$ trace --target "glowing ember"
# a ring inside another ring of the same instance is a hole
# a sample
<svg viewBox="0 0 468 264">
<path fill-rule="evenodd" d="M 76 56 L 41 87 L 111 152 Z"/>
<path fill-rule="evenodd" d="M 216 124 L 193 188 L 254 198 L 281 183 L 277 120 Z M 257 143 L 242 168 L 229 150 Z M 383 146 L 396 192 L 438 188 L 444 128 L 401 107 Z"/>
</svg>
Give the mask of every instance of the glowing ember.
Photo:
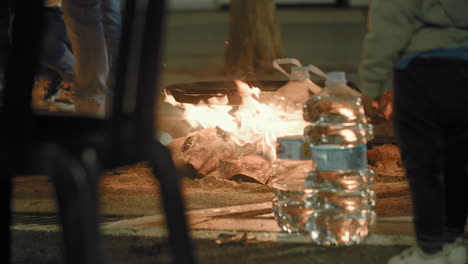
<svg viewBox="0 0 468 264">
<path fill-rule="evenodd" d="M 293 108 L 287 107 L 285 100 L 280 100 L 267 104 L 261 103 L 259 100 L 261 92 L 259 88 L 253 87 L 249 87 L 246 83 L 239 81 L 235 81 L 238 93 L 242 98 L 242 103 L 238 106 L 231 106 L 227 105 L 228 100 L 226 96 L 214 97 L 209 99 L 208 103 L 196 105 L 190 104 L 183 104 L 176 102 L 172 96 L 166 94 L 165 102 L 166 102 L 184 109 L 183 118 L 192 126 L 194 130 L 199 130 L 207 128 L 218 128 L 226 131 L 232 141 L 241 146 L 249 144 L 257 144 L 259 153 L 270 160 L 276 159 L 276 140 L 278 137 L 303 134 L 303 130 L 307 124 L 302 117 L 302 107 Z"/>
</svg>

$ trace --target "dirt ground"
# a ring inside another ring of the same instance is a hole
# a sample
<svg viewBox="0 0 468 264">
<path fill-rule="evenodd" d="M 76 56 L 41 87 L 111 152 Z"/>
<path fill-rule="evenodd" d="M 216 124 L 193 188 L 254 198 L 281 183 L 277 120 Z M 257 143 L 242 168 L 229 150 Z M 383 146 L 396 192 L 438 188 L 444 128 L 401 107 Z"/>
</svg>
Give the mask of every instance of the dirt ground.
<svg viewBox="0 0 468 264">
<path fill-rule="evenodd" d="M 102 176 L 100 180 L 101 204 L 101 213 L 106 214 L 131 215 L 150 215 L 160 213 L 159 198 L 160 198 L 159 185 L 147 163 L 138 163 L 106 172 Z M 272 190 L 269 186 L 257 183 L 232 181 L 213 178 L 193 179 L 182 177 L 180 181 L 186 203 L 187 210 L 204 209 L 246 204 L 270 201 L 273 197 Z M 14 202 L 14 210 L 24 212 L 32 212 L 39 211 L 46 212 L 55 210 L 53 184 L 47 176 L 29 176 L 25 177 L 17 177 L 15 181 Z M 375 209 L 379 217 L 404 216 L 411 216 L 411 204 L 408 187 L 403 176 L 390 176 L 378 175 L 374 188 L 377 194 L 377 202 Z"/>
<path fill-rule="evenodd" d="M 247 263 L 251 264 L 266 263 L 378 263 L 401 251 L 406 246 L 398 245 L 377 246 L 373 245 L 363 245 L 348 247 L 322 247 L 304 243 L 277 242 L 231 243 L 218 244 L 212 239 L 197 239 L 193 241 L 194 251 L 199 263 Z M 138 163 L 106 172 L 102 176 L 100 181 L 101 199 L 101 213 L 134 216 L 151 215 L 161 213 L 159 202 L 159 185 L 146 163 Z M 237 182 L 212 178 L 194 179 L 183 177 L 180 181 L 185 197 L 187 210 L 221 207 L 271 201 L 273 195 L 269 186 L 257 183 Z M 142 236 L 120 236 L 104 235 L 102 239 L 106 263 L 171 263 L 171 256 L 166 240 Z M 63 255 L 63 246 L 59 232 L 36 232 L 17 230 L 13 234 L 13 263 L 59 263 Z M 15 178 L 15 210 L 28 212 L 55 211 L 53 185 L 47 176 L 29 176 Z M 411 206 L 408 187 L 401 177 L 379 175 L 374 186 L 377 196 L 377 204 L 375 208 L 379 217 L 411 216 Z M 389 228 L 390 232 L 398 233 L 402 231 Z"/>
<path fill-rule="evenodd" d="M 208 177 L 200 179 L 192 179 L 184 177 L 181 181 L 188 209 L 197 209 L 212 208 L 268 201 L 273 198 L 272 189 L 270 186 L 257 183 L 247 182 L 239 182 Z M 411 204 L 408 187 L 403 173 L 394 173 L 389 175 L 382 174 L 378 174 L 374 189 L 377 195 L 377 202 L 375 209 L 380 217 L 411 216 Z M 102 192 L 104 200 L 112 194 L 117 192 L 121 195 L 126 194 L 131 195 L 137 193 L 146 193 L 150 195 L 158 193 L 158 184 L 154 179 L 150 169 L 143 162 L 135 166 L 119 169 L 112 173 L 105 174 L 102 179 Z"/>
<path fill-rule="evenodd" d="M 200 179 L 192 179 L 184 177 L 180 180 L 187 204 L 187 209 L 191 210 L 196 209 L 212 208 L 268 201 L 273 198 L 272 187 L 258 183 L 244 182 L 239 182 L 208 177 Z M 115 198 L 114 194 L 121 196 L 134 197 L 137 193 L 140 198 L 148 196 L 159 196 L 158 185 L 153 176 L 149 167 L 144 163 L 140 163 L 133 166 L 125 167 L 116 170 L 103 175 L 101 185 L 102 198 L 104 203 L 107 201 Z M 408 187 L 403 173 L 395 173 L 391 175 L 378 174 L 374 189 L 377 195 L 377 202 L 375 209 L 380 217 L 411 216 L 411 204 Z"/>
<path fill-rule="evenodd" d="M 214 240 L 206 239 L 193 239 L 194 253 L 200 263 L 247 263 L 251 264 L 266 263 L 381 263 L 406 247 L 401 245 L 363 245 L 348 247 L 322 247 L 306 243 L 275 242 L 233 243 L 217 244 Z M 159 186 L 146 163 L 139 163 L 104 173 L 100 180 L 102 214 L 121 215 L 132 217 L 162 213 L 159 204 Z M 181 178 L 187 210 L 220 207 L 270 201 L 273 197 L 270 186 L 246 182 L 240 183 L 212 178 L 198 179 Z M 104 256 L 107 263 L 172 263 L 167 240 L 142 236 L 123 236 L 103 235 L 102 240 Z M 63 255 L 63 246 L 59 232 L 38 232 L 15 230 L 13 234 L 13 263 L 59 263 Z M 29 212 L 54 211 L 53 186 L 47 176 L 30 176 L 16 178 L 15 199 L 15 210 Z M 375 209 L 379 217 L 411 216 L 411 205 L 408 188 L 405 182 L 400 180 L 383 182 L 385 177 L 380 176 L 374 187 L 377 194 L 377 204 Z M 397 234 L 401 232 L 398 226 L 392 227 L 387 224 L 386 231 Z"/>
</svg>

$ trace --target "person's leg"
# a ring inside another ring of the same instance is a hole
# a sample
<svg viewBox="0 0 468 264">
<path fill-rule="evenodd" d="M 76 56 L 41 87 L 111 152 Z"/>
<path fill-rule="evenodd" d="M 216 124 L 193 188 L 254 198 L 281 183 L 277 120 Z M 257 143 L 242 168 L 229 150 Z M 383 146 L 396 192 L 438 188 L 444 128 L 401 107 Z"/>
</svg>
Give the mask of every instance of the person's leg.
<svg viewBox="0 0 468 264">
<path fill-rule="evenodd" d="M 121 5 L 120 0 L 103 0 L 102 6 L 104 31 L 105 35 L 108 54 L 108 58 L 109 68 L 110 69 L 107 81 L 107 85 L 109 90 L 108 97 L 106 103 L 110 101 L 111 96 L 113 87 L 115 82 L 115 75 L 117 59 L 118 51 L 120 44 L 122 25 Z"/>
<path fill-rule="evenodd" d="M 76 96 L 85 98 L 107 93 L 107 88 L 106 83 L 109 71 L 108 56 L 106 49 L 106 43 L 102 21 L 102 15 L 101 8 L 102 0 L 62 0 L 62 6 L 68 35 L 71 41 L 75 60 L 74 71 Z"/>
<path fill-rule="evenodd" d="M 433 100 L 433 93 L 439 90 L 432 85 L 437 85 L 435 81 L 425 79 L 438 75 L 417 62 L 411 64 L 407 70 L 395 72 L 395 106 L 394 119 L 396 132 L 399 139 L 402 158 L 411 190 L 415 231 L 418 244 L 424 252 L 431 254 L 441 250 L 443 245 L 442 241 L 444 221 L 444 188 L 441 168 L 442 164 L 443 131 L 438 122 L 439 110 Z"/>
<path fill-rule="evenodd" d="M 449 129 L 446 137 L 447 143 L 444 158 L 445 191 L 446 197 L 445 202 L 446 214 L 445 212 L 444 239 L 444 243 L 452 243 L 458 238 L 463 236 L 467 218 L 468 185 L 467 181 L 468 175 L 467 171 L 468 157 L 464 152 L 468 149 L 468 134 L 467 130 L 468 126 L 467 122 L 465 121 Z M 468 118 L 468 113 L 466 113 L 464 118 Z"/>
<path fill-rule="evenodd" d="M 42 41 L 41 64 L 42 64 L 56 71 L 62 75 L 63 73 L 70 74 L 73 70 L 74 57 L 66 42 L 67 38 L 65 26 L 60 8 L 61 7 L 46 7 L 44 13 L 44 33 Z"/>
<path fill-rule="evenodd" d="M 108 53 L 109 65 L 111 65 L 111 70 L 117 55 L 120 39 L 122 27 L 121 14 L 121 5 L 120 0 L 102 0 L 102 13 L 103 17 L 102 22 L 104 27 L 104 31 L 107 49 Z"/>
<path fill-rule="evenodd" d="M 401 141 L 401 148 L 403 160 L 407 173 L 413 198 L 415 230 L 419 246 L 428 253 L 437 251 L 445 244 L 450 243 L 463 234 L 467 216 L 467 175 L 468 158 L 459 152 L 468 148 L 468 109 L 465 102 L 468 97 L 468 90 L 464 84 L 468 83 L 468 62 L 452 61 L 440 59 L 416 59 L 406 71 L 397 71 L 396 77 L 395 100 L 395 114 L 394 119 L 397 133 Z"/>
<path fill-rule="evenodd" d="M 457 238 L 463 235 L 467 218 L 468 200 L 468 165 L 468 156 L 462 153 L 468 149 L 468 109 L 466 106 L 466 98 L 468 98 L 468 91 L 465 86 L 468 82 L 468 62 L 450 62 L 446 69 L 447 73 L 442 73 L 450 76 L 446 83 L 446 87 L 452 87 L 452 91 L 448 95 L 451 99 L 450 104 L 447 105 L 448 111 L 446 130 L 446 146 L 444 168 L 446 191 L 446 217 L 444 233 L 444 239 L 446 243 L 451 243 Z"/>
<path fill-rule="evenodd" d="M 60 108 L 59 111 L 73 111 L 81 114 L 99 117 L 105 117 L 106 111 L 106 98 L 109 91 L 107 83 L 109 74 L 109 63 L 104 32 L 104 27 L 102 23 L 102 0 L 62 0 L 62 6 L 68 35 L 71 41 L 75 59 L 74 70 L 74 79 L 75 89 L 74 103 L 73 107 Z"/>
</svg>

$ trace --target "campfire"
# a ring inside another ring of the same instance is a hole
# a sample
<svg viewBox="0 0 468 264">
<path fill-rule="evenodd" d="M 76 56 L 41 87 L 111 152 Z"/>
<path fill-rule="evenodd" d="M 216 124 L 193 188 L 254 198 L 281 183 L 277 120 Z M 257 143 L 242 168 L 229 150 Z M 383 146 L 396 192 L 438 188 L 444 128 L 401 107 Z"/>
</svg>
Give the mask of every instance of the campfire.
<svg viewBox="0 0 468 264">
<path fill-rule="evenodd" d="M 239 105 L 229 105 L 226 95 L 215 96 L 207 99 L 197 105 L 177 102 L 172 95 L 167 94 L 165 101 L 184 110 L 182 116 L 190 125 L 193 131 L 187 135 L 173 140 L 169 145 L 175 160 L 192 166 L 199 177 L 216 177 L 226 179 L 234 179 L 239 177 L 245 180 L 256 181 L 266 185 L 269 181 L 271 176 L 271 162 L 276 160 L 276 139 L 283 136 L 302 135 L 304 127 L 308 124 L 302 118 L 302 107 L 290 103 L 282 97 L 275 96 L 271 93 L 262 92 L 259 88 L 250 86 L 244 82 L 236 81 L 237 93 L 242 99 Z"/>
<path fill-rule="evenodd" d="M 181 110 L 181 118 L 189 125 L 190 129 L 186 135 L 173 139 L 168 146 L 172 153 L 175 163 L 191 166 L 199 178 L 208 177 L 230 180 L 254 181 L 263 184 L 270 183 L 272 172 L 272 162 L 276 160 L 276 141 L 278 137 L 295 136 L 301 136 L 307 124 L 302 115 L 302 106 L 293 104 L 269 90 L 264 91 L 240 81 L 235 81 L 237 88 L 236 95 L 241 98 L 233 100 L 232 95 L 220 93 L 213 96 L 207 96 L 195 103 L 185 103 L 177 101 L 172 94 L 167 94 L 164 101 Z M 368 151 L 369 167 L 373 169 L 379 174 L 389 175 L 394 173 L 401 174 L 402 169 L 398 149 L 395 145 L 387 144 L 380 146 L 375 146 Z"/>
</svg>

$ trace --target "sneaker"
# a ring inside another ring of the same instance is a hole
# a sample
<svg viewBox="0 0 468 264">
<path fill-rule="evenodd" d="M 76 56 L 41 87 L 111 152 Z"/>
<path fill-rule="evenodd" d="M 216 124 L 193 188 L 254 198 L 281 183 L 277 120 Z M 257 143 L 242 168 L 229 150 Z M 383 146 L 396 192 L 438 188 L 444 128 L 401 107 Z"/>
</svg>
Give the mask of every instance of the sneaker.
<svg viewBox="0 0 468 264">
<path fill-rule="evenodd" d="M 467 250 L 463 243 L 463 239 L 464 238 L 460 237 L 453 242 L 454 243 L 446 244 L 443 249 L 447 256 L 448 262 L 450 264 L 464 264 L 468 263 Z"/>
<path fill-rule="evenodd" d="M 93 116 L 101 118 L 104 118 L 106 115 L 106 96 L 104 95 L 95 95 L 97 96 L 89 97 L 77 97 L 74 99 L 75 107 L 75 111 L 76 113 L 83 114 L 89 116 Z"/>
<path fill-rule="evenodd" d="M 52 99 L 53 103 L 49 107 L 49 111 L 54 112 L 73 112 L 80 115 L 92 116 L 102 118 L 104 118 L 106 114 L 106 95 L 98 95 L 90 97 L 77 97 L 75 94 L 72 82 L 63 82 L 59 91 Z"/>
<path fill-rule="evenodd" d="M 74 89 L 73 82 L 71 81 L 62 81 L 59 87 L 59 88 L 58 92 L 54 95 L 53 95 L 51 99 L 52 101 L 51 105 L 49 107 L 49 111 L 54 112 L 75 112 L 75 107 L 73 99 L 74 95 Z"/>
<path fill-rule="evenodd" d="M 398 255 L 391 257 L 387 264 L 449 264 L 447 257 L 446 252 L 442 250 L 435 254 L 430 255 L 425 253 L 418 247 L 412 247 L 405 250 Z"/>
<path fill-rule="evenodd" d="M 55 89 L 53 88 L 52 87 L 52 80 L 44 76 L 38 76 L 35 80 L 35 82 L 32 91 L 32 96 L 31 103 L 33 108 L 37 110 L 43 110 L 48 109 L 49 105 L 51 104 L 50 95 L 51 91 Z"/>
</svg>

